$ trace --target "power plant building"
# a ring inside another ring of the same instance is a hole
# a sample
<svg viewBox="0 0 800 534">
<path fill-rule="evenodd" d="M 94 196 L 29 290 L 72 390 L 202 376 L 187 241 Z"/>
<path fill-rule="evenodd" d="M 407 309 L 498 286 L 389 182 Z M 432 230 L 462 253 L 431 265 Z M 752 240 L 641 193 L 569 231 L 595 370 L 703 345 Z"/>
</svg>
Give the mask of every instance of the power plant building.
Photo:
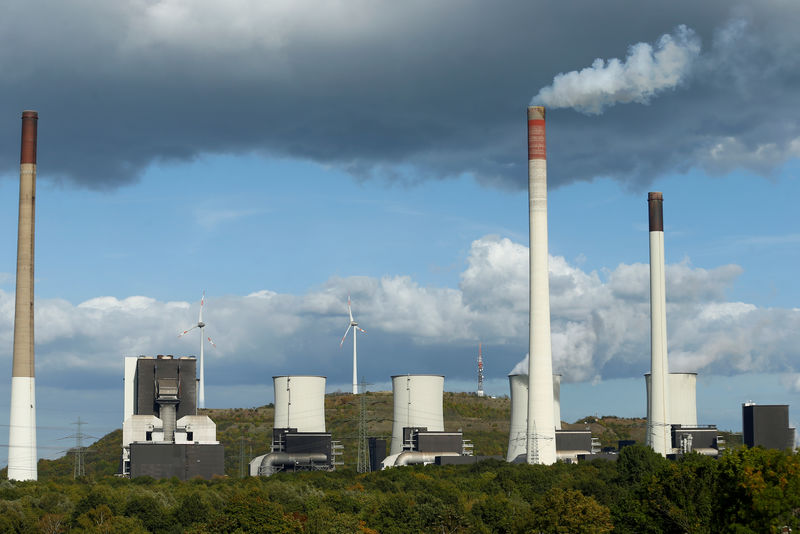
<svg viewBox="0 0 800 534">
<path fill-rule="evenodd" d="M 506 460 L 510 462 L 523 461 L 526 455 L 528 402 L 529 397 L 528 390 L 529 385 L 528 374 L 511 374 L 509 379 L 511 406 L 511 417 L 508 448 Z M 561 374 L 554 374 L 552 382 L 554 419 L 556 431 L 561 430 L 560 395 Z"/>
<path fill-rule="evenodd" d="M 523 462 L 526 458 L 526 434 L 528 409 L 527 404 L 529 398 L 528 389 L 528 376 L 523 374 L 513 374 L 508 376 L 511 394 L 511 419 L 508 450 L 505 461 L 512 462 Z M 557 459 L 561 461 L 577 462 L 580 456 L 591 454 L 600 448 L 597 441 L 592 437 L 590 430 L 562 430 L 560 418 L 560 393 L 561 375 L 555 373 L 552 377 L 552 384 L 554 419 L 557 423 L 554 435 Z"/>
<path fill-rule="evenodd" d="M 742 405 L 743 423 L 743 439 L 745 446 L 754 447 L 758 446 L 769 449 L 795 449 L 795 428 L 789 427 L 789 405 L 759 405 L 752 403 L 746 403 Z"/>
<path fill-rule="evenodd" d="M 341 445 L 331 440 L 331 434 L 325 431 L 325 393 L 326 377 L 305 375 L 273 376 L 275 403 L 273 434 L 270 452 L 256 457 L 248 463 L 250 476 L 269 476 L 280 471 L 334 470 L 339 463 L 336 459 L 341 453 Z"/>
<path fill-rule="evenodd" d="M 159 356 L 155 358 L 145 357 L 126 357 L 125 362 L 125 386 L 123 436 L 122 475 L 131 477 L 148 476 L 155 478 L 177 477 L 183 481 L 198 477 L 209 479 L 224 474 L 223 446 L 216 440 L 216 426 L 208 416 L 197 415 L 196 358 Z"/>
<path fill-rule="evenodd" d="M 409 435 L 404 432 L 403 428 L 424 428 L 428 431 L 444 431 L 443 414 L 443 399 L 444 375 L 420 374 L 392 375 L 392 386 L 394 405 L 392 435 L 389 456 L 401 453 L 408 442 Z"/>
<path fill-rule="evenodd" d="M 462 432 L 449 432 L 444 430 L 443 413 L 443 400 L 444 376 L 429 374 L 392 375 L 394 405 L 392 437 L 389 456 L 385 457 L 382 462 L 383 468 L 417 464 L 449 463 L 444 459 L 467 457 L 474 461 L 471 454 L 471 443 L 464 442 Z"/>
<path fill-rule="evenodd" d="M 697 412 L 696 393 L 697 373 L 668 373 L 668 388 L 670 392 L 669 403 L 670 425 L 680 425 L 688 427 L 693 427 L 698 425 Z M 651 412 L 652 395 L 651 380 L 651 373 L 646 373 L 645 377 L 647 396 L 647 413 Z"/>
</svg>

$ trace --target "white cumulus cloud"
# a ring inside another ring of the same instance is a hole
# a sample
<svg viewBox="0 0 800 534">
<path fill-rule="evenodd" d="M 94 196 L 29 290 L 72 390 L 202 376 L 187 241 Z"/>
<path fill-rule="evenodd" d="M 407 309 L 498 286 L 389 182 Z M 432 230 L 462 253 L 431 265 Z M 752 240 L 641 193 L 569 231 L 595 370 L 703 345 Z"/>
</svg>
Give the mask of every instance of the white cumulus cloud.
<svg viewBox="0 0 800 534">
<path fill-rule="evenodd" d="M 206 332 L 218 346 L 206 349 L 206 376 L 210 383 L 248 386 L 269 383 L 273 374 L 308 373 L 328 375 L 330 383 L 349 383 L 349 350 L 338 346 L 349 320 L 346 307 L 348 293 L 352 298 L 354 315 L 368 334 L 359 336 L 359 370 L 375 383 L 399 372 L 439 372 L 457 381 L 471 380 L 473 353 L 481 339 L 487 368 L 502 376 L 527 350 L 528 324 L 528 247 L 505 238 L 487 236 L 473 242 L 458 288 L 423 286 L 408 276 L 331 278 L 326 284 L 301 295 L 284 294 L 266 289 L 246 295 L 207 296 L 205 312 Z M 742 270 L 730 264 L 711 269 L 695 268 L 687 261 L 667 266 L 667 317 L 670 370 L 714 374 L 780 372 L 796 378 L 783 384 L 788 389 L 798 389 L 795 368 L 800 328 L 800 309 L 761 308 L 750 303 L 728 301 L 724 294 Z M 122 372 L 122 356 L 145 354 L 197 355 L 200 335 L 177 336 L 196 322 L 199 302 L 163 302 L 142 295 L 125 298 L 98 297 L 76 305 L 60 299 L 41 299 L 36 302 L 36 371 L 44 382 L 68 380 L 81 387 L 104 388 Z M 560 257 L 550 257 L 553 369 L 568 382 L 640 375 L 649 368 L 649 267 L 645 264 L 621 265 L 604 273 L 588 272 Z M 0 365 L 10 365 L 13 330 L 14 293 L 0 292 Z"/>
</svg>

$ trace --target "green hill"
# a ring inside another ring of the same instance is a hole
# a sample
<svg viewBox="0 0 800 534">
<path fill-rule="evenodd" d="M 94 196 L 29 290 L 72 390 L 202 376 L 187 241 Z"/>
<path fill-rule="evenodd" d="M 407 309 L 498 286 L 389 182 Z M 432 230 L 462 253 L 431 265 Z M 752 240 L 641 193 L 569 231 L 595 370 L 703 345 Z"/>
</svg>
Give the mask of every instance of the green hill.
<svg viewBox="0 0 800 534">
<path fill-rule="evenodd" d="M 463 436 L 474 444 L 474 455 L 506 456 L 510 421 L 510 401 L 508 397 L 493 398 L 467 393 L 444 393 L 443 406 L 445 431 L 463 431 Z M 247 464 L 251 458 L 269 451 L 275 409 L 270 405 L 254 408 L 214 409 L 199 410 L 201 414 L 207 414 L 217 425 L 217 438 L 225 446 L 225 470 L 230 477 L 238 477 L 243 470 L 247 474 Z M 348 393 L 326 394 L 326 425 L 334 440 L 340 441 L 344 447 L 343 460 L 347 468 L 356 464 L 360 398 Z M 562 423 L 565 429 L 590 429 L 593 436 L 599 438 L 602 446 L 616 446 L 619 440 L 634 440 L 640 443 L 644 441 L 646 420 L 642 418 L 622 418 L 613 416 L 586 417 L 573 423 Z M 85 458 L 86 477 L 98 477 L 118 472 L 121 452 L 121 429 L 110 433 L 91 445 Z M 368 436 L 391 438 L 393 405 L 391 392 L 366 392 Z M 70 454 L 55 460 L 40 460 L 39 465 L 39 478 L 44 480 L 72 476 L 74 468 L 74 455 Z M 722 432 L 729 446 L 742 442 L 740 437 Z"/>
</svg>

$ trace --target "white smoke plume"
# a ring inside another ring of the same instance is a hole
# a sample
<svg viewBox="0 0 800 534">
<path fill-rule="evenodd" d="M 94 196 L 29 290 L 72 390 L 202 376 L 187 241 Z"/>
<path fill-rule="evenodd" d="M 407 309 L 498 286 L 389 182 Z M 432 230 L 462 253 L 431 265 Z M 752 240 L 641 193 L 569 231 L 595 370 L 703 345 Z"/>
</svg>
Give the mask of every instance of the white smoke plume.
<svg viewBox="0 0 800 534">
<path fill-rule="evenodd" d="M 782 378 L 782 385 L 788 390 L 796 393 L 800 393 L 800 373 L 793 372 L 785 374 Z"/>
<path fill-rule="evenodd" d="M 526 353 L 523 359 L 517 363 L 514 367 L 510 372 L 509 375 L 528 375 L 529 367 L 529 353 Z"/>
<path fill-rule="evenodd" d="M 607 61 L 597 57 L 591 66 L 578 71 L 558 74 L 554 79 L 552 85 L 542 88 L 532 100 L 532 104 L 556 108 L 573 108 L 585 114 L 601 114 L 605 108 L 616 104 L 634 102 L 646 105 L 656 94 L 668 89 L 673 89 L 685 80 L 700 52 L 701 47 L 699 39 L 693 30 L 684 25 L 679 25 L 672 34 L 665 34 L 660 37 L 654 47 L 647 43 L 640 42 L 629 47 L 628 54 L 624 61 L 614 58 Z"/>
</svg>

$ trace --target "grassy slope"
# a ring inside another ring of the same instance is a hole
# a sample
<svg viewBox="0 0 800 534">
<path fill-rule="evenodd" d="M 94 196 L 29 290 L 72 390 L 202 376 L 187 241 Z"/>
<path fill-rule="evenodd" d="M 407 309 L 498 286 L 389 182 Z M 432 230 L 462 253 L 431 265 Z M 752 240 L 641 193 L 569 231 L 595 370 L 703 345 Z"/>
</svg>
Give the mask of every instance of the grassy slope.
<svg viewBox="0 0 800 534">
<path fill-rule="evenodd" d="M 443 405 L 445 430 L 452 431 L 463 430 L 464 438 L 473 441 L 475 455 L 506 455 L 510 418 L 510 401 L 507 397 L 499 398 L 480 397 L 466 393 L 445 393 Z M 243 451 L 245 473 L 250 458 L 269 451 L 274 413 L 272 405 L 257 408 L 209 409 L 199 411 L 208 415 L 217 424 L 217 437 L 225 447 L 225 465 L 227 475 L 235 477 L 239 476 Z M 326 396 L 326 425 L 333 438 L 344 445 L 344 461 L 346 466 L 353 466 L 356 462 L 360 399 L 352 394 L 335 393 Z M 640 418 L 629 419 L 612 416 L 584 418 L 571 424 L 563 424 L 564 429 L 582 429 L 588 426 L 603 446 L 616 446 L 618 440 L 634 439 L 641 444 L 644 440 L 646 421 Z M 118 470 L 120 456 L 121 430 L 115 430 L 89 447 L 90 453 L 85 456 L 86 475 L 90 477 L 114 474 Z M 391 434 L 393 405 L 391 392 L 370 392 L 366 394 L 368 435 L 389 438 Z M 56 460 L 40 460 L 39 465 L 39 479 L 47 479 L 63 476 L 72 476 L 75 457 L 71 454 Z M 736 445 L 735 437 L 739 437 L 726 436 L 730 447 Z M 5 478 L 4 469 L 0 474 L 0 478 Z"/>
</svg>

